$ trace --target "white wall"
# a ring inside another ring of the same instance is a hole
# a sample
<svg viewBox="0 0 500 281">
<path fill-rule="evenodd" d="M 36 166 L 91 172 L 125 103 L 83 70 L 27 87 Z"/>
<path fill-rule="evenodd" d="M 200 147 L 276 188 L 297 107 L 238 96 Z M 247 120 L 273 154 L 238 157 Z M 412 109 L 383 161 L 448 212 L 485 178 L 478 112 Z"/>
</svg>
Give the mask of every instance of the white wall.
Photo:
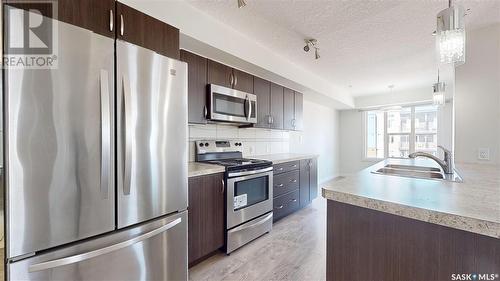
<svg viewBox="0 0 500 281">
<path fill-rule="evenodd" d="M 339 131 L 340 126 L 339 111 L 308 100 L 304 100 L 304 131 L 299 133 L 295 132 L 290 132 L 290 152 L 301 153 L 311 153 L 319 155 L 318 166 L 319 179 L 320 183 L 333 178 L 339 174 L 340 170 L 340 156 L 339 152 L 340 148 Z"/>
<path fill-rule="evenodd" d="M 455 124 L 455 158 L 457 162 L 473 162 L 500 164 L 500 38 L 500 23 L 467 33 L 467 46 L 466 63 L 456 69 Z M 489 148 L 491 160 L 487 161 L 477 160 L 478 148 Z"/>
<path fill-rule="evenodd" d="M 340 170 L 342 174 L 353 173 L 376 163 L 378 161 L 368 161 L 364 159 L 364 120 L 364 114 L 358 110 L 345 110 L 340 112 L 340 161 L 341 165 Z"/>
<path fill-rule="evenodd" d="M 318 162 L 318 173 L 319 181 L 323 182 L 333 178 L 339 174 L 339 111 L 308 100 L 304 100 L 303 107 L 304 120 L 303 120 L 304 130 L 300 132 L 262 129 L 252 128 L 239 128 L 233 125 L 214 124 L 204 125 L 189 125 L 190 162 L 195 160 L 195 149 L 194 141 L 199 140 L 214 140 L 237 139 L 241 141 L 243 153 L 245 157 L 249 157 L 261 155 L 281 153 L 298 153 L 315 154 L 319 155 Z"/>
</svg>

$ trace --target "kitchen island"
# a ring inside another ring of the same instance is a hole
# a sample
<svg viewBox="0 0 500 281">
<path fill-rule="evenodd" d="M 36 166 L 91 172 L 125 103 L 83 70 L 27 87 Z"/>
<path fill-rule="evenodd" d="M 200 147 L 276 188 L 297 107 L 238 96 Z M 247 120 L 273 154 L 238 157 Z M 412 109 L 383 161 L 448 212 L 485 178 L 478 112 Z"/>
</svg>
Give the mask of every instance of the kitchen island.
<svg viewBox="0 0 500 281">
<path fill-rule="evenodd" d="M 463 183 L 401 177 L 376 174 L 372 173 L 388 164 L 416 165 L 430 167 L 439 167 L 431 160 L 389 159 L 374 165 L 358 173 L 345 176 L 324 184 L 322 190 L 323 197 L 327 199 L 327 280 L 452 280 L 453 274 L 494 274 L 487 276 L 496 278 L 482 280 L 497 280 L 496 273 L 500 275 L 500 168 L 496 166 L 469 164 L 456 166 L 464 179 Z"/>
</svg>

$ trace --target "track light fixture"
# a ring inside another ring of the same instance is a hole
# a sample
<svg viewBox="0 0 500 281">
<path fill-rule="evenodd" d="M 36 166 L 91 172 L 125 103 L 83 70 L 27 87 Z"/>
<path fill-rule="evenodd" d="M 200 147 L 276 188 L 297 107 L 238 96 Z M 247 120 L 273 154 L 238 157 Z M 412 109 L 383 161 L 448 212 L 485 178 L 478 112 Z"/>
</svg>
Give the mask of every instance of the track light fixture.
<svg viewBox="0 0 500 281">
<path fill-rule="evenodd" d="M 244 0 L 239 0 L 237 1 L 238 3 L 238 8 L 242 8 L 246 6 L 246 1 Z"/>
<path fill-rule="evenodd" d="M 315 59 L 319 59 L 320 57 L 319 51 L 319 47 L 317 45 L 317 40 L 315 39 L 306 39 L 305 42 L 306 44 L 303 49 L 304 49 L 305 52 L 310 52 L 308 51 L 312 48 L 311 47 L 315 49 Z"/>
</svg>

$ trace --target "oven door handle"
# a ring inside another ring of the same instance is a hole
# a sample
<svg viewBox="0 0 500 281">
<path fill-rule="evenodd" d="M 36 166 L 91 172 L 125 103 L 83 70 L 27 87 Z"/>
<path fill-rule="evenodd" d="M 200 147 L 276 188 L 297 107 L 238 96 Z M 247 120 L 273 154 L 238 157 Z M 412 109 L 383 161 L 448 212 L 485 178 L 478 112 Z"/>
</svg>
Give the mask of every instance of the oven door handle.
<svg viewBox="0 0 500 281">
<path fill-rule="evenodd" d="M 273 167 L 268 167 L 263 169 L 250 171 L 238 172 L 229 173 L 228 176 L 229 177 L 237 177 L 241 176 L 252 175 L 261 173 L 268 172 L 273 170 Z"/>
</svg>

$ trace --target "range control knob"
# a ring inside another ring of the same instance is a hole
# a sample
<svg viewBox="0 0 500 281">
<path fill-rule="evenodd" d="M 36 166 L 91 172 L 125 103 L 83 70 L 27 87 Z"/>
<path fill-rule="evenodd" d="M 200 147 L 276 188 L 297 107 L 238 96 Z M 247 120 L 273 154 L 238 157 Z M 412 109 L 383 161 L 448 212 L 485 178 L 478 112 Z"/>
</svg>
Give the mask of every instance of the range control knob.
<svg viewBox="0 0 500 281">
<path fill-rule="evenodd" d="M 205 145 L 203 143 L 199 143 L 199 146 L 202 147 Z"/>
<path fill-rule="evenodd" d="M 205 143 L 205 146 L 208 147 L 209 145 L 209 143 Z"/>
</svg>

